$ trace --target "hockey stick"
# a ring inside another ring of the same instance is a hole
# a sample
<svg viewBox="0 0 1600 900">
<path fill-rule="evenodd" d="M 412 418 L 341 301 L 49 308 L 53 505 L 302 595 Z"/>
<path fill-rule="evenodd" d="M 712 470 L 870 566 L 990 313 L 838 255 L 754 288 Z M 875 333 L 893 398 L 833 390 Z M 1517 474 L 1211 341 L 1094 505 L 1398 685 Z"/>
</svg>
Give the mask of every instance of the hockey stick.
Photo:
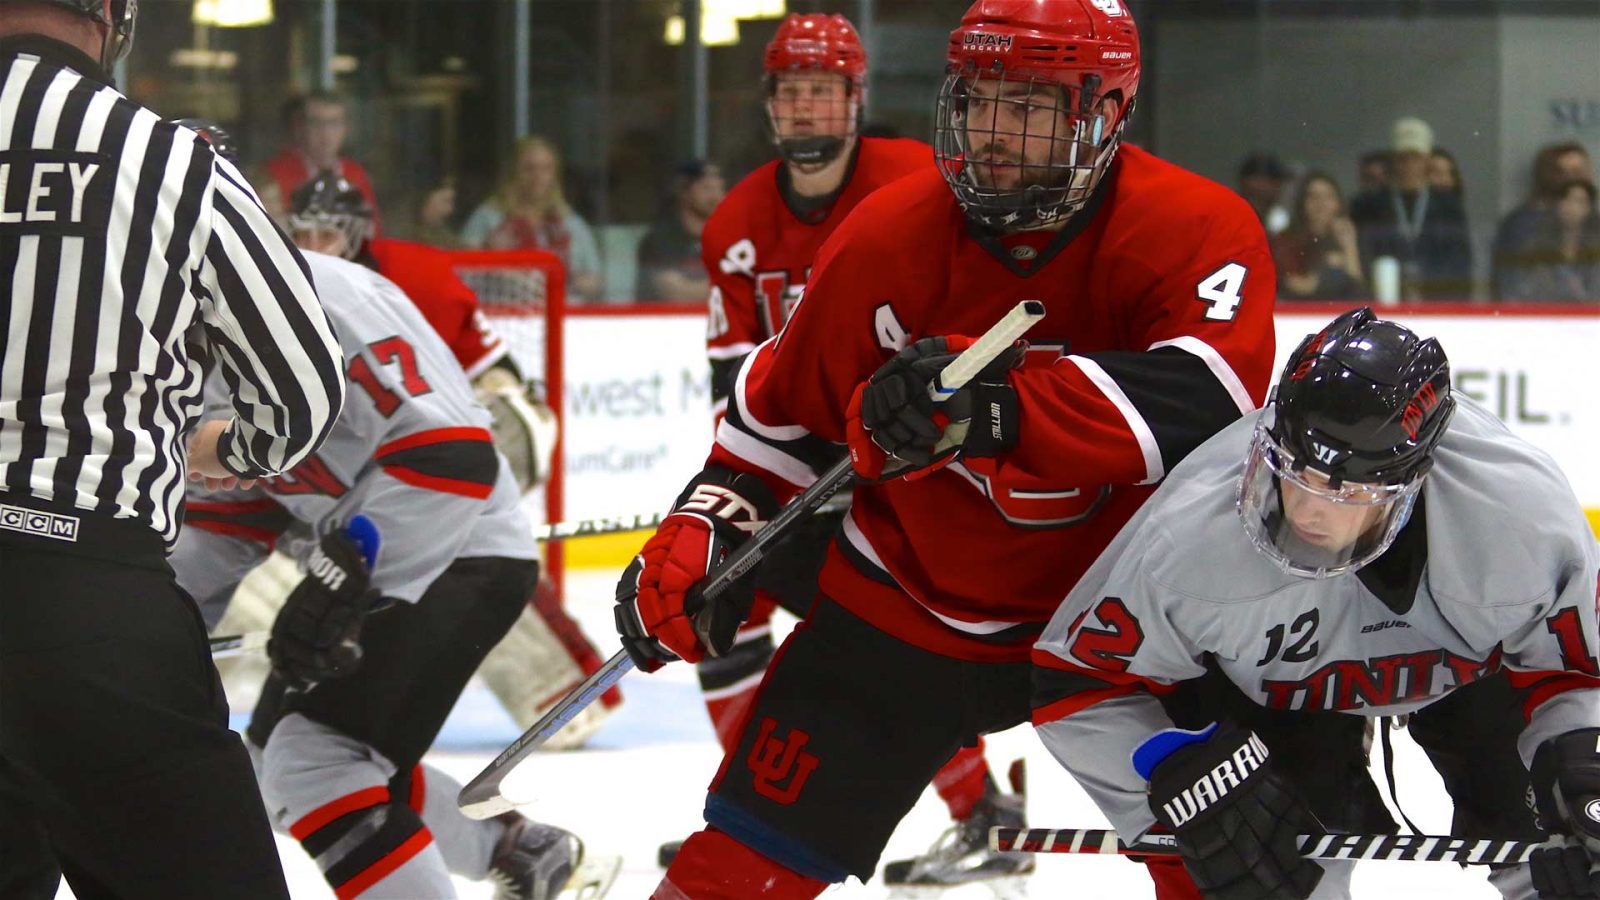
<svg viewBox="0 0 1600 900">
<path fill-rule="evenodd" d="M 548 524 L 534 529 L 533 536 L 536 541 L 546 542 L 651 529 L 659 525 L 665 514 L 659 512 L 615 517 L 605 517 Z"/>
<path fill-rule="evenodd" d="M 268 631 L 262 630 L 236 635 L 213 637 L 209 643 L 213 660 L 240 656 L 265 650 L 269 635 Z"/>
<path fill-rule="evenodd" d="M 1310 859 L 1347 860 L 1365 859 L 1452 862 L 1464 864 L 1514 864 L 1527 862 L 1533 852 L 1543 846 L 1540 842 L 1462 838 L 1443 836 L 1367 834 L 1324 834 L 1299 836 L 1300 855 Z M 1168 834 L 1148 834 L 1131 844 L 1123 842 L 1114 831 L 1101 829 L 1026 829 L 995 827 L 990 829 L 990 849 L 997 852 L 1173 855 L 1177 853 L 1174 836 Z"/>
<path fill-rule="evenodd" d="M 466 816 L 482 820 L 511 810 L 516 806 L 499 792 L 501 784 L 509 772 L 634 668 L 633 660 L 621 650 L 555 705 L 461 790 L 457 804 Z M 716 620 L 719 596 L 760 562 L 770 548 L 850 481 L 854 473 L 848 456 L 839 461 L 733 553 L 705 579 L 699 595 L 705 605 L 696 620 L 696 632 L 708 648 L 713 646 L 711 631 L 723 626 Z M 1022 301 L 996 323 L 981 338 L 943 369 L 928 390 L 937 401 L 947 398 L 1018 340 L 1046 312 L 1040 301 Z"/>
<path fill-rule="evenodd" d="M 658 526 L 663 517 L 663 513 L 642 513 L 628 516 L 605 517 L 548 524 L 534 529 L 533 536 L 536 541 L 547 542 L 651 529 Z M 268 637 L 268 631 L 257 631 L 244 634 L 214 637 L 210 639 L 210 648 L 213 659 L 224 659 L 264 651 Z"/>
</svg>

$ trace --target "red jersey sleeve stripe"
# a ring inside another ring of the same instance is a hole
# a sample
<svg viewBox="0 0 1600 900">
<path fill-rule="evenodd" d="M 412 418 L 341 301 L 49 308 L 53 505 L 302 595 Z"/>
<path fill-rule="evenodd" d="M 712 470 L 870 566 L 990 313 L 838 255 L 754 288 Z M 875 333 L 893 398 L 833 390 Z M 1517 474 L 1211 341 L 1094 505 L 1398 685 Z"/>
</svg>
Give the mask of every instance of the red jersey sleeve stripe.
<svg viewBox="0 0 1600 900">
<path fill-rule="evenodd" d="M 276 501 L 266 498 L 242 501 L 188 500 L 186 506 L 189 513 L 204 513 L 221 516 L 236 516 L 279 511 L 283 508 Z"/>
<path fill-rule="evenodd" d="M 1163 683 L 1125 672 L 1113 672 L 1100 669 L 1091 669 L 1068 662 L 1052 653 L 1035 647 L 1031 652 L 1031 660 L 1034 665 L 1113 685 L 1129 685 L 1139 687 L 1159 695 L 1170 693 L 1176 689 L 1176 685 Z"/>
<path fill-rule="evenodd" d="M 1507 670 L 1508 679 L 1513 687 L 1528 692 L 1523 707 L 1523 713 L 1526 720 L 1531 720 L 1533 713 L 1543 704 L 1553 698 L 1568 691 L 1600 688 L 1600 678 L 1569 672 L 1518 672 Z"/>
<path fill-rule="evenodd" d="M 382 465 L 383 470 L 392 477 L 412 486 L 444 493 L 457 495 L 484 501 L 492 495 L 494 485 L 439 476 L 431 475 L 401 465 Z"/>
<path fill-rule="evenodd" d="M 424 827 L 383 857 L 335 889 L 335 896 L 341 900 L 352 900 L 417 855 L 433 841 L 432 833 Z"/>
<path fill-rule="evenodd" d="M 264 528 L 248 526 L 241 523 L 216 520 L 201 520 L 188 520 L 186 524 L 190 527 L 220 535 L 240 538 L 262 544 L 270 551 L 275 550 L 276 540 L 281 533 Z"/>
<path fill-rule="evenodd" d="M 303 841 L 309 836 L 337 819 L 352 812 L 384 804 L 390 801 L 390 792 L 384 785 L 360 790 L 343 796 L 305 815 L 290 826 L 290 834 L 297 840 Z"/>
<path fill-rule="evenodd" d="M 1105 700 L 1133 694 L 1140 690 L 1139 685 L 1129 685 L 1111 686 L 1101 689 L 1084 691 L 1063 699 L 1033 709 L 1031 715 L 1032 724 L 1036 726 L 1063 719 Z"/>
<path fill-rule="evenodd" d="M 406 450 L 452 441 L 480 441 L 492 444 L 492 433 L 487 429 L 472 427 L 456 427 L 427 430 L 403 437 L 382 445 L 375 450 L 374 457 L 380 460 L 385 456 Z"/>
</svg>

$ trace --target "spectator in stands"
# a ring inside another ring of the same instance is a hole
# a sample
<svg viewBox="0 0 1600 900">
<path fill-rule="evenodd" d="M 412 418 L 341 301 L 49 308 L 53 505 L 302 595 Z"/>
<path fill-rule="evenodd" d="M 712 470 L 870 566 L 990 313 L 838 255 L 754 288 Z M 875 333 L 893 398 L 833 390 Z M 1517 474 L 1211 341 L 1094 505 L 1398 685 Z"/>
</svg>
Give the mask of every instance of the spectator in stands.
<svg viewBox="0 0 1600 900">
<path fill-rule="evenodd" d="M 1269 235 L 1279 234 L 1289 225 L 1290 214 L 1281 204 L 1282 193 L 1288 178 L 1288 172 L 1277 156 L 1267 152 L 1257 152 L 1243 159 L 1238 172 L 1238 193 L 1249 202 Z"/>
<path fill-rule="evenodd" d="M 1532 176 L 1532 190 L 1524 202 L 1505 216 L 1498 226 L 1493 249 L 1493 293 L 1496 298 L 1508 297 L 1508 281 L 1517 278 L 1515 270 L 1521 263 L 1521 258 L 1535 237 L 1566 184 L 1575 180 L 1594 181 L 1595 175 L 1589 154 L 1583 145 L 1575 142 L 1544 146 L 1535 157 Z"/>
<path fill-rule="evenodd" d="M 534 136 L 521 139 L 516 145 L 511 169 L 494 194 L 474 211 L 462 228 L 461 241 L 467 247 L 489 249 L 544 249 L 560 257 L 566 269 L 568 298 L 579 302 L 597 300 L 601 281 L 601 262 L 597 243 L 589 224 L 570 206 L 563 193 L 561 159 L 553 144 L 545 138 Z"/>
<path fill-rule="evenodd" d="M 1386 150 L 1374 150 L 1363 154 L 1358 161 L 1358 173 L 1356 194 L 1359 195 L 1379 190 L 1388 185 L 1390 161 L 1390 153 Z"/>
<path fill-rule="evenodd" d="M 1454 193 L 1458 198 L 1464 198 L 1464 186 L 1457 160 L 1449 151 L 1436 146 L 1428 157 L 1428 183 L 1434 191 Z"/>
<path fill-rule="evenodd" d="M 1600 213 L 1597 209 L 1597 189 L 1590 180 L 1571 180 L 1562 185 L 1551 208 L 1540 215 L 1529 242 L 1519 255 L 1518 264 L 1508 269 L 1503 300 L 1511 302 L 1600 302 Z"/>
<path fill-rule="evenodd" d="M 1392 132 L 1390 182 L 1386 187 L 1360 195 L 1351 203 L 1351 217 L 1357 228 L 1360 253 L 1370 281 L 1370 270 L 1376 260 L 1388 256 L 1398 261 L 1401 274 L 1401 300 L 1463 300 L 1471 295 L 1471 254 L 1465 210 L 1459 195 L 1431 189 L 1428 177 L 1429 158 L 1433 150 L 1433 129 L 1421 119 L 1406 117 L 1395 122 Z"/>
<path fill-rule="evenodd" d="M 348 117 L 345 102 L 334 94 L 318 91 L 290 99 L 283 107 L 281 117 L 287 140 L 278 155 L 267 161 L 265 166 L 278 196 L 268 203 L 269 209 L 287 209 L 290 195 L 320 171 L 332 170 L 356 187 L 364 196 L 374 212 L 374 229 L 381 229 L 376 196 L 366 171 L 361 164 L 341 154 L 349 132 Z"/>
<path fill-rule="evenodd" d="M 700 238 L 706 221 L 726 193 L 726 184 L 719 167 L 704 160 L 693 160 L 679 165 L 674 171 L 672 199 L 638 247 L 638 274 L 635 298 L 640 301 L 703 302 L 709 296 L 710 284 L 701 257 Z"/>
<path fill-rule="evenodd" d="M 1272 248 L 1279 279 L 1279 297 L 1288 300 L 1350 300 L 1365 297 L 1365 292 L 1355 226 L 1347 216 L 1342 194 L 1336 182 L 1326 173 L 1314 172 L 1306 175 L 1300 185 L 1287 229 L 1272 239 Z"/>
<path fill-rule="evenodd" d="M 454 179 L 446 177 L 441 183 L 424 193 L 418 203 L 413 237 L 417 242 L 444 249 L 454 249 L 462 246 L 459 234 L 451 225 L 456 214 L 458 195 Z"/>
</svg>

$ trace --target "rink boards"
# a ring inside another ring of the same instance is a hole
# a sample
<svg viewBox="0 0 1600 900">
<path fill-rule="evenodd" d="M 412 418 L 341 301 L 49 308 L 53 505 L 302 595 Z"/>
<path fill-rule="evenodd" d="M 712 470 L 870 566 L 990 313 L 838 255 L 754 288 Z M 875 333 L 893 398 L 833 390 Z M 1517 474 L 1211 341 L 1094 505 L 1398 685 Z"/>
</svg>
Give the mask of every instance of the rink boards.
<svg viewBox="0 0 1600 900">
<path fill-rule="evenodd" d="M 652 511 L 666 506 L 705 460 L 712 433 L 708 372 L 703 354 L 705 323 L 703 310 L 686 307 L 643 307 L 592 313 L 570 308 L 564 320 L 564 517 L 569 519 Z M 1591 461 L 1600 441 L 1600 408 L 1590 397 L 1600 382 L 1600 312 L 1576 312 L 1544 306 L 1491 313 L 1480 307 L 1432 307 L 1384 311 L 1424 335 L 1438 337 L 1451 359 L 1455 388 L 1489 406 L 1517 433 L 1551 454 L 1563 468 L 1593 522 L 1600 522 L 1600 468 Z M 1306 334 L 1316 331 L 1340 310 L 1330 306 L 1281 311 L 1277 318 L 1277 360 L 1281 362 Z M 571 566 L 613 565 L 637 549 L 637 535 L 575 542 L 567 551 Z"/>
</svg>

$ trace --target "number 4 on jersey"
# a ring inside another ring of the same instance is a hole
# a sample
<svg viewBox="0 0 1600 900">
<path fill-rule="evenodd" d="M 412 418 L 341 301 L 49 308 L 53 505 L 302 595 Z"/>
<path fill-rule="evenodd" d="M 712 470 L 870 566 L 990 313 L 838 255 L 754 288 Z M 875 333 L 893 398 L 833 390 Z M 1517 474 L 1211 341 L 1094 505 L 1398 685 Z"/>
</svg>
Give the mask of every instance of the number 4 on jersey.
<svg viewBox="0 0 1600 900">
<path fill-rule="evenodd" d="M 1247 273 L 1246 267 L 1236 262 L 1229 262 L 1200 281 L 1197 287 L 1198 299 L 1211 307 L 1204 314 L 1205 319 L 1215 321 L 1230 321 L 1234 319 L 1238 308 L 1242 301 L 1241 293 Z"/>
</svg>

